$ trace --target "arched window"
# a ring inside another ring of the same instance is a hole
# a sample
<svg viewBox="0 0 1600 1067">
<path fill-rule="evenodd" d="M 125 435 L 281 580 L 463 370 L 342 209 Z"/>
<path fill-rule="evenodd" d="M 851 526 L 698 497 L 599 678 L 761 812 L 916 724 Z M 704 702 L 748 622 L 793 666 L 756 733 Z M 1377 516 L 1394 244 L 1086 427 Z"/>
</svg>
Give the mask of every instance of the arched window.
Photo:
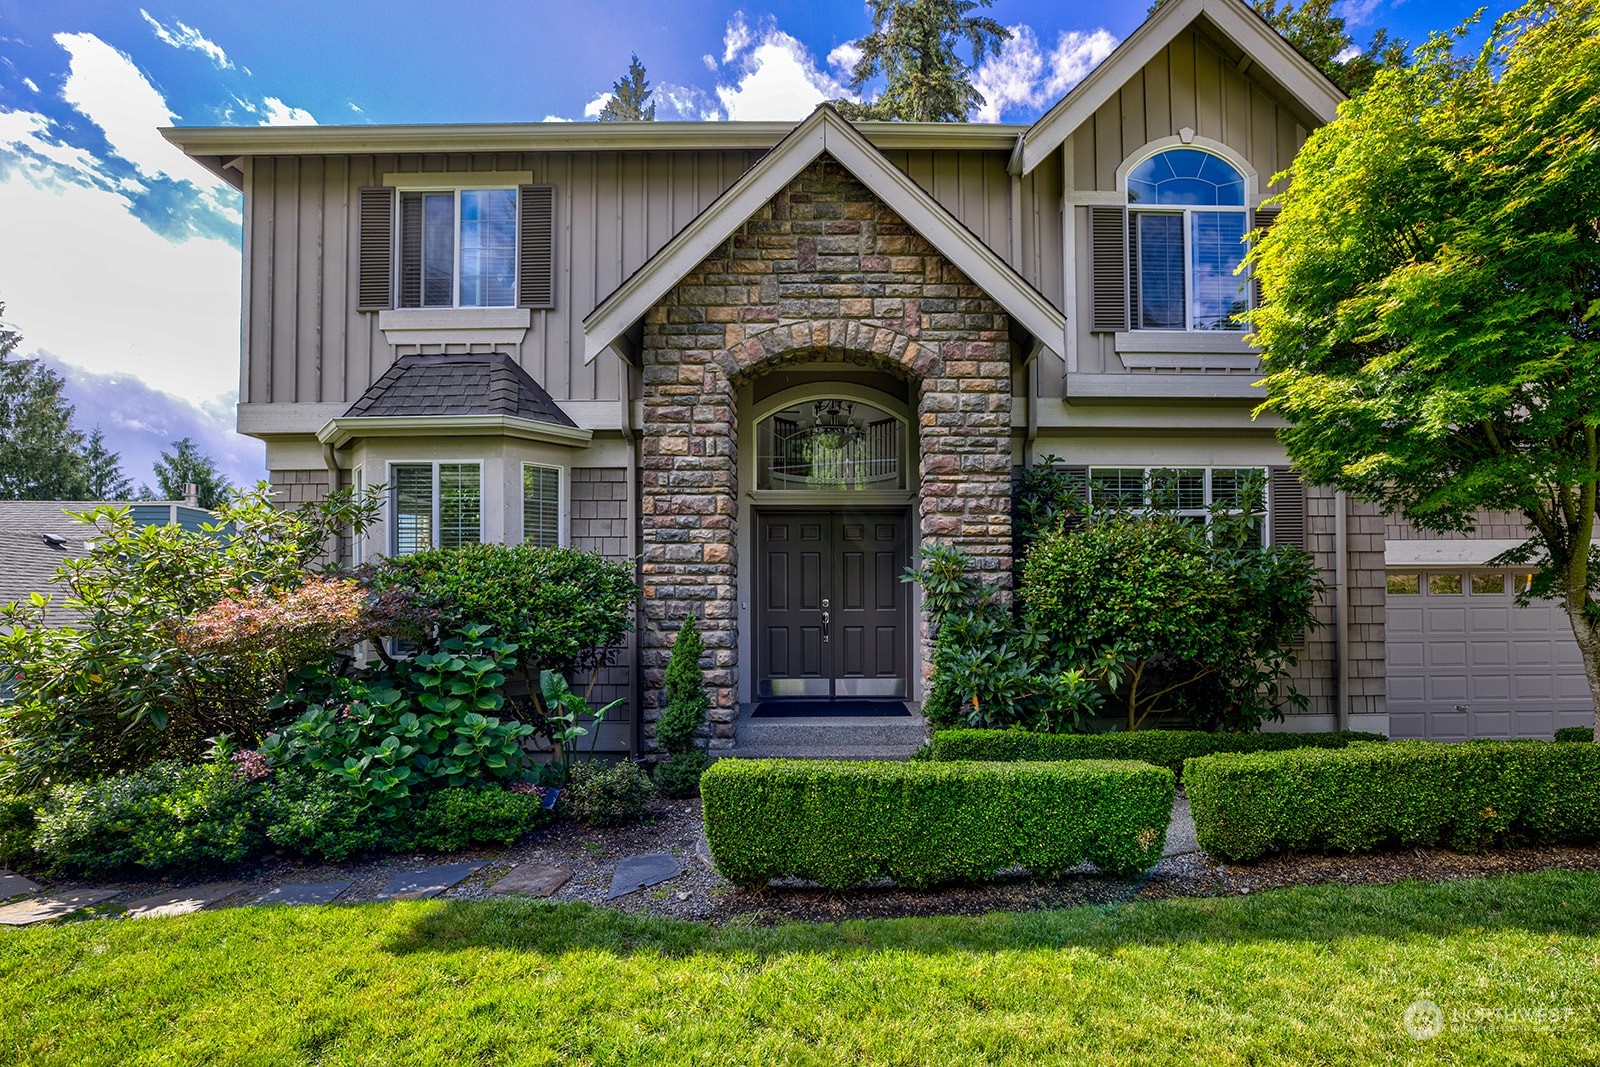
<svg viewBox="0 0 1600 1067">
<path fill-rule="evenodd" d="M 903 489 L 905 484 L 905 424 L 894 415 L 865 402 L 839 397 L 829 397 L 805 401 L 773 413 L 757 426 L 758 490 L 872 490 Z"/>
<path fill-rule="evenodd" d="M 1157 330 L 1243 331 L 1240 315 L 1250 306 L 1247 279 L 1236 273 L 1244 256 L 1248 217 L 1245 205 L 1246 181 L 1236 168 L 1219 156 L 1196 148 L 1174 148 L 1157 153 L 1135 166 L 1128 174 L 1130 296 L 1133 328 Z"/>
</svg>

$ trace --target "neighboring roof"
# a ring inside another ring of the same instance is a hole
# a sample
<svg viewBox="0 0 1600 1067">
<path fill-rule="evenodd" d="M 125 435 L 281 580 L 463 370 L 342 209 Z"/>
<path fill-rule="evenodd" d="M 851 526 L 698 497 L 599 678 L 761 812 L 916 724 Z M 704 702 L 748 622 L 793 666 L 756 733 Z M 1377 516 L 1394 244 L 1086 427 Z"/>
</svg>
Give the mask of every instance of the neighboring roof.
<svg viewBox="0 0 1600 1067">
<path fill-rule="evenodd" d="M 83 556 L 94 529 L 69 516 L 104 506 L 132 508 L 134 520 L 144 526 L 177 521 L 186 528 L 198 530 L 201 523 L 213 520 L 213 513 L 177 502 L 130 501 L 0 501 L 0 604 L 26 601 L 34 591 L 52 598 L 46 619 L 54 625 L 70 624 L 80 616 L 60 606 L 66 591 L 51 581 L 62 561 Z"/>
<path fill-rule="evenodd" d="M 1310 117 L 1324 123 L 1332 121 L 1345 94 L 1244 0 L 1169 0 L 1154 11 L 1130 36 L 1020 137 L 1012 164 L 1013 173 L 1026 174 L 1045 159 L 1177 36 L 1201 18 L 1236 45 L 1267 78 L 1277 83 Z"/>
<path fill-rule="evenodd" d="M 890 161 L 857 129 L 828 104 L 823 104 L 649 259 L 585 318 L 585 359 L 589 362 L 619 339 L 657 301 L 822 154 L 828 154 L 893 210 L 1010 314 L 1013 319 L 1056 352 L 1064 345 L 1065 316 L 998 254 Z"/>
<path fill-rule="evenodd" d="M 346 412 L 344 418 L 368 417 L 489 415 L 513 417 L 576 429 L 576 424 L 542 386 L 505 353 L 442 354 L 401 356 Z"/>
<path fill-rule="evenodd" d="M 582 123 L 540 123 L 371 126 L 239 127 L 174 127 L 161 129 L 163 137 L 238 188 L 243 175 L 235 163 L 238 157 L 284 155 L 587 151 L 768 150 L 793 130 L 793 122 L 648 122 Z M 1003 124 L 863 122 L 856 127 L 879 149 L 943 149 L 1009 151 L 1026 126 Z"/>
<path fill-rule="evenodd" d="M 339 447 L 355 438 L 379 436 L 452 436 L 466 434 L 499 435 L 566 445 L 584 445 L 592 439 L 592 431 L 580 428 L 550 395 L 509 356 L 503 353 L 402 355 L 345 413 L 322 426 L 317 435 L 321 442 Z"/>
</svg>

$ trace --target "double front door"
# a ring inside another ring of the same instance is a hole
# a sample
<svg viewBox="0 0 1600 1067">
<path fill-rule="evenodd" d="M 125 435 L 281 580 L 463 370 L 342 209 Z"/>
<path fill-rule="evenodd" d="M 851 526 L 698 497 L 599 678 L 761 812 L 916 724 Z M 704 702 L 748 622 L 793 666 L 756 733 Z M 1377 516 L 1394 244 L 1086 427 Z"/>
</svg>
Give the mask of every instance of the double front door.
<svg viewBox="0 0 1600 1067">
<path fill-rule="evenodd" d="M 757 697 L 862 698 L 903 698 L 908 694 L 909 588 L 900 581 L 908 562 L 908 519 L 905 511 L 837 510 L 770 510 L 757 514 L 757 580 L 754 628 L 757 643 Z"/>
</svg>

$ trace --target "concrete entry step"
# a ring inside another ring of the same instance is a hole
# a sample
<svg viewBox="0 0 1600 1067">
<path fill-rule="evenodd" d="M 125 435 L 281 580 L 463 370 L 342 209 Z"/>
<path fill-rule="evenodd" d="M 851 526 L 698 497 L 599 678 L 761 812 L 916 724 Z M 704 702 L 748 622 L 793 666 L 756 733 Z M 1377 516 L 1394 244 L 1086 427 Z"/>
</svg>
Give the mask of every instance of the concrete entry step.
<svg viewBox="0 0 1600 1067">
<path fill-rule="evenodd" d="M 716 751 L 711 755 L 722 758 L 777 759 L 804 759 L 902 761 L 910 758 L 922 744 L 920 738 L 917 743 L 906 745 L 842 745 L 820 744 L 792 745 L 746 745 L 742 743 L 733 749 Z"/>
<path fill-rule="evenodd" d="M 905 759 L 915 752 L 926 740 L 925 722 L 920 715 L 821 717 L 752 717 L 748 706 L 735 722 L 735 747 L 726 754 L 743 757 L 779 758 Z"/>
</svg>

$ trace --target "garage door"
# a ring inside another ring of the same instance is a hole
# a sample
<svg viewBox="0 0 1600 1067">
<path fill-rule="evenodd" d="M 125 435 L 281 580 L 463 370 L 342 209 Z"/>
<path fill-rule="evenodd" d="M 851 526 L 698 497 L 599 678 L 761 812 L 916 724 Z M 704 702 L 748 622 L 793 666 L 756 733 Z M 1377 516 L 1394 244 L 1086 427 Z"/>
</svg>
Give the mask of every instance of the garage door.
<svg viewBox="0 0 1600 1067">
<path fill-rule="evenodd" d="M 1527 577 L 1495 570 L 1403 571 L 1389 570 L 1387 608 L 1387 696 L 1391 737 L 1460 740 L 1471 738 L 1550 738 L 1558 727 L 1592 725 L 1594 708 L 1570 625 L 1564 611 L 1554 602 L 1538 601 L 1525 608 L 1514 603 L 1514 583 Z"/>
</svg>

